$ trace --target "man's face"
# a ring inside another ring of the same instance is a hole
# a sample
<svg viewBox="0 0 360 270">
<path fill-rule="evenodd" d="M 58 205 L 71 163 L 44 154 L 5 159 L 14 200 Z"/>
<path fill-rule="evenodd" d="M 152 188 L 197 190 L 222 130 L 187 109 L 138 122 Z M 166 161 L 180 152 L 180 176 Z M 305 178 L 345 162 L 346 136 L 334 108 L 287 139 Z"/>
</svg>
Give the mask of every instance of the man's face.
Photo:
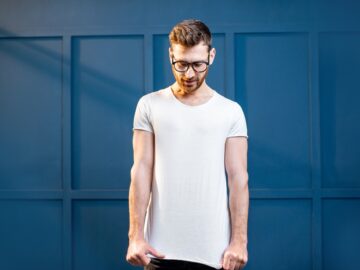
<svg viewBox="0 0 360 270">
<path fill-rule="evenodd" d="M 192 47 L 186 47 L 179 44 L 173 44 L 169 51 L 170 57 L 170 61 L 182 61 L 190 63 L 195 62 L 201 61 L 208 62 L 209 59 L 209 64 L 212 64 L 215 54 L 215 49 L 208 51 L 208 46 L 203 43 L 201 43 Z M 196 91 L 203 84 L 208 73 L 208 68 L 203 72 L 196 72 L 190 65 L 187 71 L 183 72 L 176 71 L 172 64 L 172 71 L 176 80 L 178 87 L 186 93 L 190 93 Z"/>
</svg>

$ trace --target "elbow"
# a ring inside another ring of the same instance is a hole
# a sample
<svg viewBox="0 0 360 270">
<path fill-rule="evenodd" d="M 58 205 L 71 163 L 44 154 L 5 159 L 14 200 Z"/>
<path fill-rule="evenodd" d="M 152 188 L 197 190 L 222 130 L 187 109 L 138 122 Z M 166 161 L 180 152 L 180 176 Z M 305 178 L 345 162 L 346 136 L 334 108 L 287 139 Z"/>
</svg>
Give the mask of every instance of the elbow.
<svg viewBox="0 0 360 270">
<path fill-rule="evenodd" d="M 236 173 L 228 174 L 228 179 L 229 187 L 233 186 L 238 188 L 241 189 L 248 189 L 248 181 L 249 179 L 248 172 L 238 172 Z"/>
<path fill-rule="evenodd" d="M 130 172 L 131 183 L 132 182 L 141 181 L 141 179 L 146 178 L 150 178 L 152 174 L 153 168 L 151 164 L 143 162 L 135 162 L 132 166 Z"/>
<path fill-rule="evenodd" d="M 135 164 L 133 164 L 130 171 L 130 178 L 132 181 L 135 177 L 136 173 L 136 168 Z"/>
<path fill-rule="evenodd" d="M 130 171 L 131 173 L 132 174 L 138 172 L 136 171 L 150 170 L 152 169 L 152 165 L 154 165 L 150 162 L 144 161 L 135 161 L 132 166 Z"/>
</svg>

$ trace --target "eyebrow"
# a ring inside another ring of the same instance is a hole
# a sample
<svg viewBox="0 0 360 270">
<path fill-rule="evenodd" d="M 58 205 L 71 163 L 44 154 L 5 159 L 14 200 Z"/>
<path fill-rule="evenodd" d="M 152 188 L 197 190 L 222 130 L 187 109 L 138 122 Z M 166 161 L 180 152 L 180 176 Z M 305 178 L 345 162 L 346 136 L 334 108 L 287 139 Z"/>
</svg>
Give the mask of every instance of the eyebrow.
<svg viewBox="0 0 360 270">
<path fill-rule="evenodd" d="M 198 63 L 202 62 L 206 63 L 209 61 L 203 60 L 193 61 L 189 62 L 184 60 L 179 60 L 173 59 L 174 61 L 172 62 L 179 62 L 190 63 L 188 64 L 193 63 Z"/>
<path fill-rule="evenodd" d="M 175 59 L 174 55 L 172 55 L 172 61 L 175 62 L 181 62 L 192 63 L 203 62 L 208 63 L 209 61 L 210 56 L 209 54 L 206 60 L 200 60 L 189 62 L 185 60 L 179 60 Z"/>
</svg>

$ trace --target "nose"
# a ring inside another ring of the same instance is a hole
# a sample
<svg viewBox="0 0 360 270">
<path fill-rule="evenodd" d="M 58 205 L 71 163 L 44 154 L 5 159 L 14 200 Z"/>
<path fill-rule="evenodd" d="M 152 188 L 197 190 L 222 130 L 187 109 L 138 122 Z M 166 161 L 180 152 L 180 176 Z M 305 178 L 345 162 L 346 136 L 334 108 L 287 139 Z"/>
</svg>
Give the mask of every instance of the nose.
<svg viewBox="0 0 360 270">
<path fill-rule="evenodd" d="M 185 73 L 186 77 L 191 78 L 195 75 L 195 70 L 194 72 L 193 68 L 191 64 L 188 69 Z"/>
</svg>

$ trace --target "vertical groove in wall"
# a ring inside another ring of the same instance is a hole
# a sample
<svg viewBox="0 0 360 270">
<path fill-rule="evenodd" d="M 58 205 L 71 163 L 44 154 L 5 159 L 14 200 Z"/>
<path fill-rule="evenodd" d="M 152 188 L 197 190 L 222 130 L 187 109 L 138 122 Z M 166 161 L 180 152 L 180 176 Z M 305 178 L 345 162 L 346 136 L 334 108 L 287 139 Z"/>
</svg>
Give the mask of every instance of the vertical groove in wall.
<svg viewBox="0 0 360 270">
<path fill-rule="evenodd" d="M 62 72 L 63 76 L 62 78 L 63 82 L 62 108 L 62 136 L 63 140 L 62 147 L 62 172 L 63 194 L 63 245 L 62 249 L 63 253 L 63 270 L 71 270 L 71 256 L 72 252 L 71 237 L 71 198 L 70 194 L 71 190 L 71 36 L 66 34 L 63 38 Z"/>
<path fill-rule="evenodd" d="M 151 33 L 145 33 L 144 38 L 144 89 L 144 93 L 148 93 L 153 91 L 154 86 L 153 79 L 153 34 Z"/>
<path fill-rule="evenodd" d="M 235 99 L 235 69 L 234 71 L 235 65 L 235 45 L 234 32 L 226 32 L 225 35 L 225 96 L 233 100 Z"/>
<path fill-rule="evenodd" d="M 319 80 L 318 69 L 319 65 L 318 61 L 318 33 L 315 31 L 311 31 L 309 35 L 309 85 L 310 119 L 310 127 L 311 163 L 312 173 L 311 171 L 312 178 L 313 200 L 313 206 L 312 225 L 313 227 L 312 246 L 313 270 L 322 270 L 322 214 L 321 207 L 322 209 L 321 186 L 321 176 L 320 135 L 320 107 L 319 84 Z"/>
</svg>

